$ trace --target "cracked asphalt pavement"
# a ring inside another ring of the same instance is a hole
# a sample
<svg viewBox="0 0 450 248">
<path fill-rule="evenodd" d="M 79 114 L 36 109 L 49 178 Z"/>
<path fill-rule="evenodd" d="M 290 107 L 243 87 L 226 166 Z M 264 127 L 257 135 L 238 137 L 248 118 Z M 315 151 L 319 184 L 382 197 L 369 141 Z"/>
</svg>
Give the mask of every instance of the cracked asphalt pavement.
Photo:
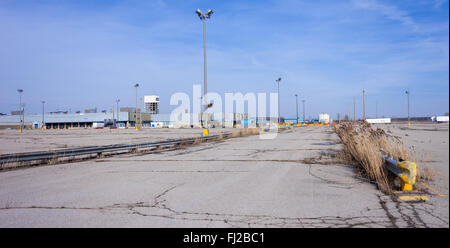
<svg viewBox="0 0 450 248">
<path fill-rule="evenodd" d="M 342 146 L 330 127 L 301 127 L 281 132 L 275 140 L 266 140 L 253 136 L 232 139 L 146 154 L 129 154 L 80 162 L 0 172 L 0 227 L 7 227 L 449 227 L 448 186 L 448 129 L 437 145 L 442 147 L 442 140 L 446 141 L 446 152 L 437 152 L 433 166 L 441 171 L 447 179 L 437 180 L 432 186 L 448 196 L 428 194 L 430 201 L 414 203 L 399 201 L 396 197 L 382 194 L 375 185 L 357 176 L 353 166 L 329 163 L 327 155 L 332 151 L 338 151 Z M 391 132 L 396 132 L 395 127 L 391 127 Z"/>
</svg>

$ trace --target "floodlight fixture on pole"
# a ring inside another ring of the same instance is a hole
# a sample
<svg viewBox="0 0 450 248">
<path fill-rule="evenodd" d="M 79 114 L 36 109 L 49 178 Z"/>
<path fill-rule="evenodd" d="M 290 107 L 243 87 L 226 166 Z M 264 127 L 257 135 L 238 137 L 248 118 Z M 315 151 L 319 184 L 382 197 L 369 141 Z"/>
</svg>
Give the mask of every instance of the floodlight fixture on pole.
<svg viewBox="0 0 450 248">
<path fill-rule="evenodd" d="M 207 93 L 207 68 L 206 49 L 206 19 L 210 19 L 211 16 L 214 12 L 210 9 L 205 13 L 204 13 L 199 9 L 198 8 L 195 12 L 203 22 L 203 38 L 204 58 L 204 92 L 203 96 L 204 104 L 205 107 L 201 114 L 202 119 L 201 122 L 202 127 L 204 127 L 203 122 L 203 112 L 204 110 L 205 113 L 208 108 L 208 102 L 206 97 Z"/>
<path fill-rule="evenodd" d="M 198 9 L 195 11 L 197 15 L 198 15 L 201 20 L 202 18 L 202 20 L 207 18 L 208 20 L 214 12 L 210 9 L 208 9 L 206 13 L 204 13 L 199 9 Z"/>
<path fill-rule="evenodd" d="M 138 104 L 138 91 L 139 83 L 137 83 L 133 86 L 136 88 L 136 101 L 135 116 L 135 127 L 137 131 L 139 128 L 137 124 L 138 122 L 137 120 L 138 116 L 137 118 L 138 114 L 137 116 Z"/>
<path fill-rule="evenodd" d="M 302 100 L 303 106 L 303 120 L 305 123 L 305 100 Z"/>
<path fill-rule="evenodd" d="M 276 80 L 278 88 L 278 123 L 279 125 L 281 121 L 280 120 L 280 93 L 279 86 L 281 79 L 281 77 L 280 77 L 277 79 Z"/>
<path fill-rule="evenodd" d="M 409 89 L 404 92 L 407 94 L 408 111 L 408 127 L 410 124 L 410 93 Z"/>
<path fill-rule="evenodd" d="M 295 94 L 296 100 L 296 124 L 298 124 L 298 118 L 299 120 L 298 113 L 298 96 L 299 95 Z"/>
<path fill-rule="evenodd" d="M 42 105 L 42 129 L 44 129 L 45 121 L 44 112 L 45 114 L 44 110 L 44 107 L 45 101 L 41 101 Z"/>
<path fill-rule="evenodd" d="M 19 132 L 22 132 L 23 128 L 23 118 L 22 120 L 23 108 L 21 98 L 21 94 L 22 96 L 23 89 L 17 89 L 17 90 L 19 94 L 19 103 L 20 119 L 20 127 Z"/>
<path fill-rule="evenodd" d="M 367 120 L 366 119 L 365 112 L 365 89 L 363 89 L 363 121 Z"/>
<path fill-rule="evenodd" d="M 117 122 L 119 119 L 119 112 L 120 114 L 119 105 L 120 99 L 116 99 L 117 109 Z"/>
</svg>

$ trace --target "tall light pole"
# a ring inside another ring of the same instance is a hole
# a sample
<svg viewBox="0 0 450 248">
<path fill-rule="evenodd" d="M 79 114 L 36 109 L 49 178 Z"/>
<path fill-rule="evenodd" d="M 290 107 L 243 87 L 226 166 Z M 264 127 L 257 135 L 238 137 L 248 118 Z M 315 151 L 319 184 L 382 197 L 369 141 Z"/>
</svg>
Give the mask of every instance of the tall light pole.
<svg viewBox="0 0 450 248">
<path fill-rule="evenodd" d="M 365 89 L 363 89 L 363 120 L 366 120 L 365 113 Z"/>
<path fill-rule="evenodd" d="M 23 90 L 24 89 L 17 89 L 17 90 L 19 94 L 19 103 L 20 119 L 20 127 L 19 132 L 22 132 L 23 126 L 23 118 L 22 120 L 23 113 L 23 109 L 22 104 L 21 97 Z"/>
<path fill-rule="evenodd" d="M 376 100 L 376 118 L 378 118 L 378 104 Z"/>
<path fill-rule="evenodd" d="M 302 100 L 303 106 L 303 120 L 305 123 L 305 100 Z"/>
<path fill-rule="evenodd" d="M 133 86 L 136 88 L 136 102 L 135 117 L 135 127 L 137 131 L 139 128 L 137 124 L 138 123 L 137 119 L 138 119 L 137 115 L 138 105 L 138 91 L 139 83 L 137 83 Z"/>
<path fill-rule="evenodd" d="M 42 127 L 44 130 L 45 120 L 44 115 L 45 111 L 44 113 L 44 107 L 45 101 L 41 101 L 42 105 Z"/>
<path fill-rule="evenodd" d="M 280 91 L 279 84 L 280 86 L 281 77 L 277 78 L 279 79 L 276 79 L 278 90 L 278 124 L 280 124 Z"/>
<path fill-rule="evenodd" d="M 119 109 L 119 105 L 120 99 L 116 99 L 117 109 L 117 121 L 119 121 L 119 113 L 120 113 Z"/>
<path fill-rule="evenodd" d="M 410 125 L 410 93 L 409 89 L 405 92 L 407 95 L 408 111 L 408 125 Z"/>
<path fill-rule="evenodd" d="M 298 115 L 298 96 L 299 95 L 295 94 L 296 100 L 296 124 L 298 124 L 298 118 L 299 120 Z"/>
<path fill-rule="evenodd" d="M 210 9 L 205 13 L 207 14 L 203 13 L 199 8 L 195 12 L 203 22 L 203 37 L 204 63 L 204 105 L 205 105 L 204 109 L 205 113 L 208 107 L 208 104 L 206 96 L 207 94 L 207 69 L 206 50 L 206 19 L 209 19 L 213 13 L 214 12 Z M 202 115 L 202 119 L 201 123 L 203 128 L 203 113 Z"/>
<path fill-rule="evenodd" d="M 354 95 L 353 100 L 353 121 L 356 121 L 356 98 Z"/>
<path fill-rule="evenodd" d="M 140 106 L 141 106 L 139 114 L 140 126 L 142 129 L 142 118 L 143 104 L 143 99 L 141 96 L 140 101 Z"/>
</svg>

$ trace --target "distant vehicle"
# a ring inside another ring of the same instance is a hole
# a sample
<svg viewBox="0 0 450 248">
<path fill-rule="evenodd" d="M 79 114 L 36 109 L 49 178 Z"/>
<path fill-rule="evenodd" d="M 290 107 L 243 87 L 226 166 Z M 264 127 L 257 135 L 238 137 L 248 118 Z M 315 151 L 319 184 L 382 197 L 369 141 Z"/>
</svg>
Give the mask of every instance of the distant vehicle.
<svg viewBox="0 0 450 248">
<path fill-rule="evenodd" d="M 319 122 L 325 124 L 329 124 L 330 120 L 330 118 L 329 114 L 324 113 L 320 113 L 322 114 L 319 114 Z"/>
<path fill-rule="evenodd" d="M 431 117 L 432 121 L 437 122 L 449 122 L 449 116 L 435 116 Z"/>
<path fill-rule="evenodd" d="M 374 118 L 372 119 L 366 119 L 367 122 L 373 124 L 389 123 L 391 123 L 391 118 Z"/>
<path fill-rule="evenodd" d="M 92 125 L 93 128 L 103 128 L 104 127 L 104 123 L 100 122 L 94 122 Z"/>
</svg>

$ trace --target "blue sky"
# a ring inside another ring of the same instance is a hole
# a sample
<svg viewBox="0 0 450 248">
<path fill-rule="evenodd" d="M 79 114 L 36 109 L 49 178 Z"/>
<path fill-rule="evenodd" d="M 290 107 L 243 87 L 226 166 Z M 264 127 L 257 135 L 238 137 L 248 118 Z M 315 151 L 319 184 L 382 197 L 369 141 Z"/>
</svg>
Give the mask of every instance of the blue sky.
<svg viewBox="0 0 450 248">
<path fill-rule="evenodd" d="M 411 114 L 418 116 L 440 115 L 449 110 L 449 1 L 439 0 L 416 0 L 394 1 L 373 0 L 289 1 L 278 0 L 268 1 L 123 1 L 1 0 L 0 5 L 0 112 L 7 113 L 18 108 L 18 88 L 24 88 L 23 98 L 28 113 L 41 113 L 40 101 L 45 99 L 47 110 L 83 110 L 88 108 L 111 109 L 115 99 L 119 98 L 122 106 L 135 106 L 134 82 L 141 83 L 140 94 L 158 94 L 161 98 L 161 111 L 168 113 L 175 107 L 169 105 L 170 96 L 177 91 L 192 94 L 192 85 L 203 83 L 202 24 L 194 12 L 198 8 L 205 10 L 211 8 L 215 13 L 207 23 L 208 91 L 221 92 L 276 92 L 275 78 L 281 77 L 281 116 L 295 116 L 295 94 L 306 101 L 307 116 L 315 116 L 322 112 L 330 113 L 334 117 L 338 114 L 352 113 L 354 95 L 357 102 L 357 117 L 362 115 L 362 88 L 366 89 L 366 115 L 375 117 L 377 105 L 378 116 L 407 116 L 407 103 L 404 91 L 409 88 L 411 92 Z"/>
</svg>

